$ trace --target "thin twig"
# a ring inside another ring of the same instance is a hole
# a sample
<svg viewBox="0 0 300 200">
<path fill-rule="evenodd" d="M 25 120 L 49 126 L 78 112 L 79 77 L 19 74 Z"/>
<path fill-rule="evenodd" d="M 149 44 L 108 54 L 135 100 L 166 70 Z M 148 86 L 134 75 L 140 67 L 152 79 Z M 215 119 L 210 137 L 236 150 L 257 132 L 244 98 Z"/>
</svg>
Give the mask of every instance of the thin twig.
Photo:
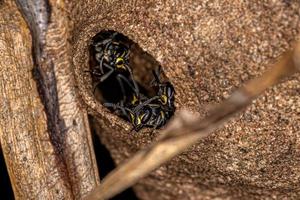
<svg viewBox="0 0 300 200">
<path fill-rule="evenodd" d="M 300 43 L 298 43 L 294 49 L 284 54 L 281 59 L 260 77 L 250 81 L 243 87 L 234 92 L 231 96 L 211 112 L 208 116 L 203 119 L 198 118 L 186 111 L 181 111 L 172 121 L 166 129 L 161 132 L 161 136 L 158 141 L 147 148 L 138 152 L 130 159 L 125 163 L 117 168 L 106 177 L 101 185 L 93 190 L 85 199 L 88 200 L 108 199 L 120 192 L 136 183 L 140 179 L 148 174 L 152 171 L 197 142 L 200 139 L 209 135 L 210 133 L 223 125 L 235 115 L 246 107 L 251 104 L 252 100 L 258 96 L 268 88 L 280 82 L 280 80 L 293 74 L 300 70 Z"/>
</svg>

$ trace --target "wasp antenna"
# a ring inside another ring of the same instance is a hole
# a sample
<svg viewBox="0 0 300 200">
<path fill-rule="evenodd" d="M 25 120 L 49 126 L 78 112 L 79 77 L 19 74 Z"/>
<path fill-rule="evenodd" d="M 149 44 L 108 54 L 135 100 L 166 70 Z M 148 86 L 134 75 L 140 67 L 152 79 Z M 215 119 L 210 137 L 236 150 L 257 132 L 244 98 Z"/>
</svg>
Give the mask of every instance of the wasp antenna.
<svg viewBox="0 0 300 200">
<path fill-rule="evenodd" d="M 118 105 L 111 103 L 110 103 L 104 103 L 102 104 L 106 107 L 114 107 Z"/>
<path fill-rule="evenodd" d="M 111 34 L 110 38 L 113 39 L 118 35 L 118 32 L 115 32 Z"/>
<path fill-rule="evenodd" d="M 140 109 L 144 106 L 159 98 L 159 96 L 155 96 L 143 102 L 134 108 L 134 111 L 136 111 Z"/>
<path fill-rule="evenodd" d="M 154 77 L 155 78 L 151 81 L 150 85 L 155 86 L 153 85 L 157 85 L 161 83 L 160 78 L 161 68 L 160 64 L 158 68 L 159 69 L 153 70 L 152 69 L 152 73 Z"/>
<path fill-rule="evenodd" d="M 122 110 L 126 110 L 127 111 L 132 112 L 131 109 L 127 108 L 128 107 L 121 106 L 117 104 L 111 103 L 104 103 L 102 104 L 106 107 L 111 107 L 115 109 L 117 108 Z"/>
<path fill-rule="evenodd" d="M 98 86 L 101 82 L 102 81 L 98 81 L 93 87 L 93 94 L 94 94 Z"/>
</svg>

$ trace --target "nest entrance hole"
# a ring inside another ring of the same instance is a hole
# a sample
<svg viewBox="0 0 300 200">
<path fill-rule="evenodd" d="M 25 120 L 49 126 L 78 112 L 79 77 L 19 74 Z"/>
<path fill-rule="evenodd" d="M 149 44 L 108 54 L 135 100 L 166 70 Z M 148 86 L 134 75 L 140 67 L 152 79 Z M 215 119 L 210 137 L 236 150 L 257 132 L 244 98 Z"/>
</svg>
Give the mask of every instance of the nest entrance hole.
<svg viewBox="0 0 300 200">
<path fill-rule="evenodd" d="M 140 46 L 136 43 L 124 35 L 111 30 L 104 30 L 96 34 L 92 39 L 91 44 L 89 49 L 90 57 L 90 69 L 91 71 L 96 68 L 99 64 L 95 57 L 96 52 L 93 44 L 109 39 L 115 33 L 114 41 L 115 41 L 124 45 L 129 48 L 129 66 L 132 70 L 134 79 L 138 85 L 141 94 L 148 97 L 155 96 L 156 93 L 151 85 L 151 81 L 153 80 L 153 76 L 152 71 L 158 69 L 160 65 L 158 61 L 155 60 L 153 56 L 142 50 Z M 95 95 L 96 99 L 102 103 L 107 103 L 105 102 L 114 103 L 118 103 L 123 97 L 121 88 L 119 83 L 113 75 L 104 81 L 100 83 L 97 82 L 97 79 L 93 78 L 93 87 L 95 87 Z M 167 77 L 164 75 L 163 68 L 160 75 L 163 81 L 167 81 Z M 130 89 L 125 85 L 126 93 Z M 97 87 L 94 85 L 97 84 Z"/>
</svg>

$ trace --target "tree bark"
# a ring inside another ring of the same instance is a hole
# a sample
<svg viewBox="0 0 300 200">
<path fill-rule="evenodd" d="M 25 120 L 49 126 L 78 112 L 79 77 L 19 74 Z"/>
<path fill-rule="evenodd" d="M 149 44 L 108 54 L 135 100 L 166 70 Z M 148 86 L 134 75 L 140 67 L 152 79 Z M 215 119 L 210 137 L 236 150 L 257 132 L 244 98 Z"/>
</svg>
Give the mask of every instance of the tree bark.
<svg viewBox="0 0 300 200">
<path fill-rule="evenodd" d="M 16 199 L 80 199 L 99 183 L 98 170 L 95 161 L 86 110 L 81 107 L 76 94 L 73 75 L 71 69 L 70 47 L 67 42 L 68 36 L 68 24 L 63 5 L 56 1 L 48 2 L 51 7 L 51 22 L 49 21 L 46 28 L 37 33 L 42 34 L 41 39 L 33 30 L 37 24 L 32 22 L 37 15 L 31 14 L 31 19 L 27 12 L 33 12 L 32 8 L 28 10 L 22 10 L 24 5 L 19 4 L 19 8 L 23 13 L 30 27 L 34 42 L 33 48 L 29 29 L 17 8 L 16 4 L 10 1 L 1 2 L 0 21 L 1 30 L 0 45 L 1 52 L 0 67 L 1 102 L 0 111 L 0 140 Z M 28 1 L 28 5 L 30 8 L 32 2 Z M 52 77 L 53 82 L 49 81 Z"/>
</svg>

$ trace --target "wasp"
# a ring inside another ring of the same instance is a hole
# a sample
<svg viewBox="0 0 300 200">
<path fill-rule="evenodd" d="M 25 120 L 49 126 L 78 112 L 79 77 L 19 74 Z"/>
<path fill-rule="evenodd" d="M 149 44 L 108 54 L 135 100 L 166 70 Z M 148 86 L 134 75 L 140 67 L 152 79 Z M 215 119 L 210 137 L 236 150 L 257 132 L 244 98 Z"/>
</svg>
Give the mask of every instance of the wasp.
<svg viewBox="0 0 300 200">
<path fill-rule="evenodd" d="M 170 82 L 168 81 L 162 82 L 160 78 L 161 70 L 161 66 L 159 66 L 158 70 L 154 70 L 152 71 L 154 78 L 151 83 L 151 85 L 156 87 L 158 88 L 157 91 L 158 100 L 159 102 L 166 111 L 173 112 L 175 111 L 174 101 L 175 99 L 175 92 L 174 88 Z"/>
<path fill-rule="evenodd" d="M 99 84 L 109 79 L 109 78 L 116 79 L 119 83 L 123 97 L 122 102 L 126 101 L 126 88 L 130 88 L 134 93 L 137 98 L 139 94 L 139 89 L 137 84 L 133 77 L 132 69 L 129 66 L 129 47 L 121 42 L 117 39 L 119 35 L 117 32 L 109 32 L 110 36 L 106 39 L 100 38 L 94 39 L 92 43 L 92 51 L 97 64 L 90 72 L 93 76 L 96 81 L 94 88 L 94 92 Z"/>
<path fill-rule="evenodd" d="M 161 109 L 161 105 L 152 102 L 159 98 L 158 96 L 148 99 L 137 106 L 132 108 L 133 109 L 116 104 L 109 103 L 105 103 L 104 106 L 113 108 L 113 109 L 118 111 L 116 112 L 121 112 L 124 118 L 128 120 L 133 126 L 133 130 L 137 131 L 137 132 L 144 127 L 151 127 L 155 129 L 159 128 L 166 124 L 166 123 L 169 118 L 169 113 Z"/>
<path fill-rule="evenodd" d="M 119 71 L 119 73 L 124 73 L 124 72 L 132 74 L 131 68 L 129 66 L 129 48 L 124 44 L 115 39 L 118 35 L 119 34 L 115 31 L 109 38 L 102 40 L 98 41 L 98 40 L 93 41 L 92 45 L 94 48 L 95 53 L 95 57 L 96 61 L 100 64 L 94 69 L 100 71 L 101 78 L 100 79 L 101 83 L 103 81 L 113 74 L 115 71 Z"/>
<path fill-rule="evenodd" d="M 133 130 L 138 131 L 144 127 L 151 127 L 155 129 L 159 128 L 166 124 L 167 120 L 171 118 L 175 110 L 174 101 L 175 90 L 171 83 L 167 81 L 162 82 L 160 78 L 161 68 L 160 66 L 157 70 L 152 71 L 154 78 L 150 84 L 156 88 L 156 95 L 150 98 L 145 96 L 141 94 L 138 97 L 134 92 L 130 95 L 125 103 L 114 104 L 112 103 L 105 103 L 104 106 L 111 108 L 115 111 L 117 115 L 121 116 L 131 123 L 133 126 Z"/>
<path fill-rule="evenodd" d="M 104 106 L 115 112 L 119 116 L 130 122 L 133 126 L 133 130 L 138 131 L 144 127 L 150 127 L 156 129 L 162 127 L 171 117 L 175 111 L 174 101 L 175 99 L 175 92 L 174 88 L 170 82 L 161 80 L 161 65 L 157 70 L 153 70 L 152 73 L 154 78 L 149 86 L 154 88 L 149 93 L 155 92 L 155 94 L 149 97 L 145 88 L 142 87 L 135 81 L 132 70 L 130 66 L 130 49 L 132 49 L 127 40 L 119 33 L 111 31 L 107 31 L 102 33 L 94 38 L 91 45 L 92 58 L 91 62 L 93 67 L 90 72 L 95 83 L 94 86 L 94 93 L 96 88 L 107 90 L 107 93 L 103 92 L 102 96 L 104 100 Z M 109 97 L 108 93 L 113 94 L 113 98 Z"/>
<path fill-rule="evenodd" d="M 173 85 L 168 81 L 162 82 L 160 76 L 162 69 L 161 71 L 161 66 L 156 70 L 152 71 L 154 78 L 151 82 L 150 85 L 154 87 L 156 87 L 156 93 L 157 98 L 155 98 L 157 102 L 156 103 L 161 105 L 164 110 L 168 111 L 174 111 L 175 109 L 174 103 L 175 99 L 175 91 Z M 132 106 L 136 106 L 140 102 L 147 99 L 148 98 L 140 94 L 138 97 L 134 92 L 130 97 L 129 99 L 131 99 L 127 105 Z"/>
</svg>

